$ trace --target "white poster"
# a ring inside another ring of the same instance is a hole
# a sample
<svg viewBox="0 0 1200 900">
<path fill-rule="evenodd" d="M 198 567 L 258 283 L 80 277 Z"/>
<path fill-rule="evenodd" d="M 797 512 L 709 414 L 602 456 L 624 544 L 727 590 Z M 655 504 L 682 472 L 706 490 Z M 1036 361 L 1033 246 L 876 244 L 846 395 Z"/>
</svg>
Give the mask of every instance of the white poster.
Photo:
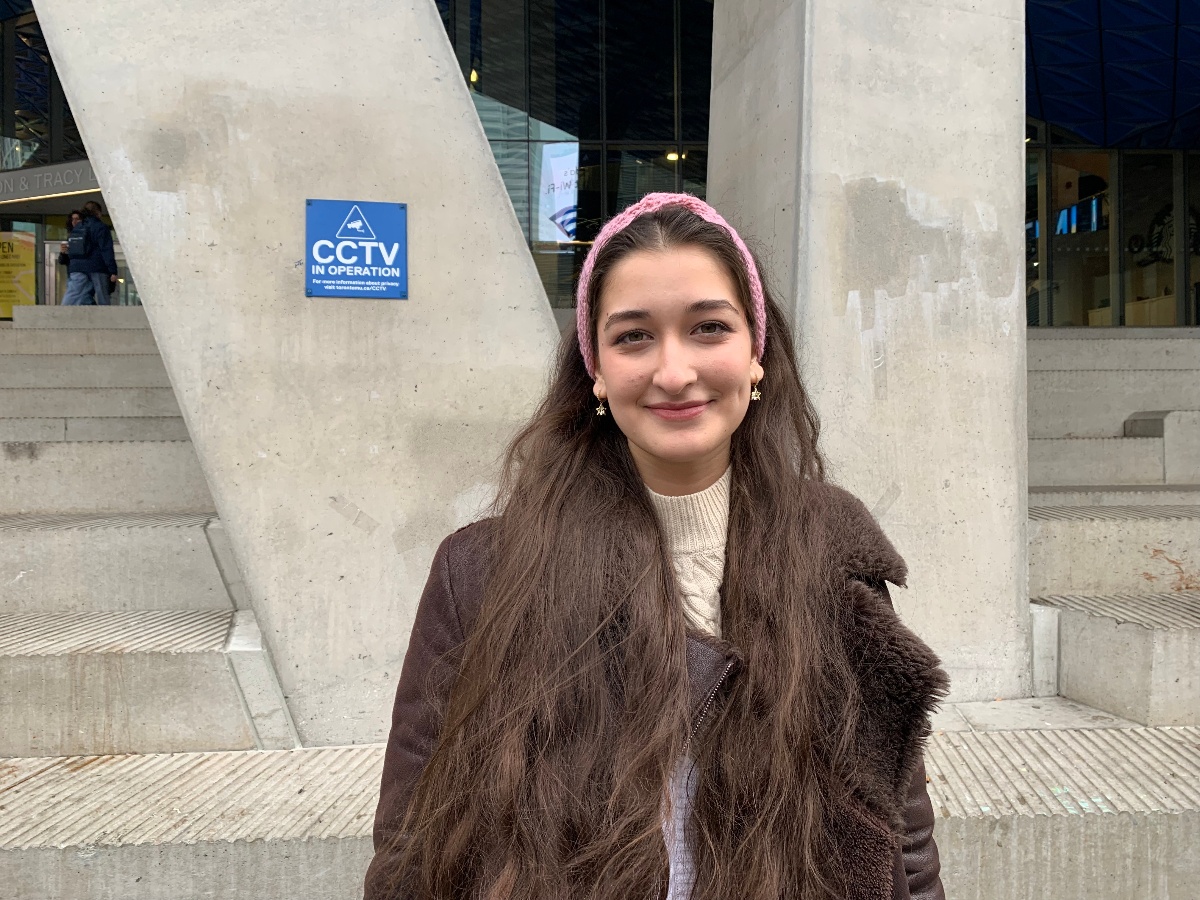
<svg viewBox="0 0 1200 900">
<path fill-rule="evenodd" d="M 537 223 L 534 240 L 546 242 L 565 242 L 575 240 L 578 190 L 579 147 L 576 142 L 543 144 L 540 161 L 540 188 Z"/>
</svg>

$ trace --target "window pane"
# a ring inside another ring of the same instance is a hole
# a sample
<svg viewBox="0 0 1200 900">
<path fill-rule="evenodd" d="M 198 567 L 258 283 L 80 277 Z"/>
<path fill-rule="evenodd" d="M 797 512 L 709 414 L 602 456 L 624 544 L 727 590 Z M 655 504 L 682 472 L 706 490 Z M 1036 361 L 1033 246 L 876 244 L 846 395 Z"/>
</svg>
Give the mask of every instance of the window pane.
<svg viewBox="0 0 1200 900">
<path fill-rule="evenodd" d="M 523 4 L 512 0 L 473 0 L 470 5 L 470 27 L 471 49 L 468 79 L 473 90 L 486 96 L 513 110 L 524 112 L 526 108 L 526 40 Z"/>
<path fill-rule="evenodd" d="M 601 138 L 600 94 L 600 24 L 598 0 L 530 0 L 530 113 L 534 121 L 534 139 L 597 140 Z M 556 133 L 538 130 L 542 123 Z"/>
<path fill-rule="evenodd" d="M 530 204 L 529 191 L 529 170 L 528 143 L 513 141 L 492 141 L 490 145 L 525 238 L 529 239 Z"/>
<path fill-rule="evenodd" d="M 680 93 L 681 115 L 681 139 L 685 141 L 708 141 L 713 15 L 713 0 L 681 0 L 681 70 Z"/>
<path fill-rule="evenodd" d="M 471 96 L 486 136 L 491 140 L 527 140 L 529 133 L 529 117 L 525 112 L 480 93 L 472 91 Z"/>
<path fill-rule="evenodd" d="M 676 191 L 677 172 L 680 162 L 679 155 L 673 148 L 653 149 L 609 150 L 608 155 L 608 173 L 606 214 L 611 217 L 636 202 L 650 192 Z"/>
<path fill-rule="evenodd" d="M 1124 324 L 1130 326 L 1169 326 L 1175 324 L 1176 318 L 1173 194 L 1173 156 L 1169 153 L 1130 153 L 1124 154 L 1121 174 L 1124 288 Z"/>
<path fill-rule="evenodd" d="M 1059 151 L 1054 154 L 1050 206 L 1051 252 L 1053 256 L 1053 325 L 1112 325 L 1111 306 L 1109 244 L 1109 207 L 1110 153 L 1103 151 Z"/>
<path fill-rule="evenodd" d="M 537 198 L 532 237 L 534 241 L 564 243 L 576 240 L 578 196 L 579 144 L 574 142 L 534 143 L 534 186 L 537 191 Z"/>
<path fill-rule="evenodd" d="M 64 161 L 70 161 L 88 158 L 87 154 L 71 110 L 64 97 L 63 110 L 63 131 L 62 140 Z"/>
<path fill-rule="evenodd" d="M 50 56 L 37 21 L 17 26 L 15 45 L 15 129 L 14 140 L 4 141 L 5 168 L 44 165 L 50 163 L 49 129 L 50 125 L 49 112 Z"/>
<path fill-rule="evenodd" d="M 531 145 L 534 160 L 535 186 L 539 191 L 531 248 L 533 257 L 552 307 L 568 308 L 574 305 L 574 287 L 585 256 L 600 227 L 601 183 L 603 177 L 601 152 L 598 148 L 560 142 Z"/>
<path fill-rule="evenodd" d="M 580 156 L 578 203 L 576 241 L 591 243 L 598 234 L 602 224 L 605 168 L 603 154 L 599 146 L 581 147 Z"/>
<path fill-rule="evenodd" d="M 681 162 L 682 180 L 682 190 L 702 199 L 706 199 L 707 165 L 707 149 L 702 148 L 684 148 Z"/>
<path fill-rule="evenodd" d="M 1189 171 L 1188 175 L 1190 197 L 1188 223 L 1188 245 L 1190 253 L 1189 283 L 1190 289 L 1188 307 L 1190 311 L 1190 325 L 1200 325 L 1200 154 L 1194 153 L 1188 155 Z"/>
<path fill-rule="evenodd" d="M 1042 238 L 1040 223 L 1039 190 L 1044 162 L 1044 156 L 1042 150 L 1027 151 L 1026 213 L 1025 220 L 1027 326 L 1035 326 L 1047 324 L 1042 306 L 1043 302 L 1042 276 L 1044 267 L 1041 261 L 1040 247 Z"/>
<path fill-rule="evenodd" d="M 646 2 L 642 0 L 607 0 L 605 33 L 606 47 L 605 69 L 606 83 L 607 140 L 676 141 L 674 122 L 674 39 L 673 6 L 670 2 Z"/>
</svg>

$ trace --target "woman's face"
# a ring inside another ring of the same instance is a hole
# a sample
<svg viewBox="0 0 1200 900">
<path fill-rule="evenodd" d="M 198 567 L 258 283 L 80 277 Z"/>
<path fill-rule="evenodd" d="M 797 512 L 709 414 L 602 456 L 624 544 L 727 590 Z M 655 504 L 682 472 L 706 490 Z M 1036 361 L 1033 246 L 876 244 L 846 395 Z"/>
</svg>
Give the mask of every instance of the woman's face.
<svg viewBox="0 0 1200 900">
<path fill-rule="evenodd" d="M 76 213 L 72 213 L 69 219 L 69 227 L 73 228 L 80 224 L 81 220 L 80 216 Z"/>
<path fill-rule="evenodd" d="M 682 247 L 659 251 L 637 251 L 626 256 L 609 271 L 599 301 L 596 342 L 597 354 L 596 396 L 606 400 L 615 421 L 629 441 L 630 450 L 647 485 L 658 493 L 683 494 L 701 490 L 716 481 L 728 466 L 731 437 L 746 415 L 752 385 L 762 379 L 763 370 L 753 356 L 753 343 L 747 317 L 731 277 L 711 253 L 699 247 Z"/>
</svg>

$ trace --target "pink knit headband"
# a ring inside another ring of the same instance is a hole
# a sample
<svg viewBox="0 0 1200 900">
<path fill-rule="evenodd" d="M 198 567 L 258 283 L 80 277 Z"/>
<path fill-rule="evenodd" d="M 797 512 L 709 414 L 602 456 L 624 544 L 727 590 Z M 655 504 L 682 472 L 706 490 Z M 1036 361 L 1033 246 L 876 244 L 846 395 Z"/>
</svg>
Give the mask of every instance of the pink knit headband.
<svg viewBox="0 0 1200 900">
<path fill-rule="evenodd" d="M 577 287 L 577 327 L 579 346 L 588 372 L 594 379 L 596 370 L 595 349 L 589 321 L 588 294 L 595 260 L 599 252 L 613 236 L 627 227 L 638 217 L 671 205 L 682 206 L 706 221 L 720 226 L 727 230 L 742 256 L 749 280 L 754 331 L 754 356 L 760 362 L 765 348 L 766 326 L 765 302 L 762 283 L 751 253 L 735 229 L 709 204 L 689 193 L 650 193 L 639 201 L 608 221 L 600 231 L 585 260 Z"/>
</svg>

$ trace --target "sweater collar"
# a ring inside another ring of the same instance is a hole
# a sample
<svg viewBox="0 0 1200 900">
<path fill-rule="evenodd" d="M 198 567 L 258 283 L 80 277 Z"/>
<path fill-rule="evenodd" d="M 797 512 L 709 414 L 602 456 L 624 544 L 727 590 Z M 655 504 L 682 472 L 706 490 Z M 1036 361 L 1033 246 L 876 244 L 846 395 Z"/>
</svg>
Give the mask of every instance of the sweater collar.
<svg viewBox="0 0 1200 900">
<path fill-rule="evenodd" d="M 670 553 L 674 556 L 723 550 L 727 541 L 732 466 L 729 466 L 717 482 L 700 492 L 679 496 L 662 495 L 647 489 Z"/>
</svg>

